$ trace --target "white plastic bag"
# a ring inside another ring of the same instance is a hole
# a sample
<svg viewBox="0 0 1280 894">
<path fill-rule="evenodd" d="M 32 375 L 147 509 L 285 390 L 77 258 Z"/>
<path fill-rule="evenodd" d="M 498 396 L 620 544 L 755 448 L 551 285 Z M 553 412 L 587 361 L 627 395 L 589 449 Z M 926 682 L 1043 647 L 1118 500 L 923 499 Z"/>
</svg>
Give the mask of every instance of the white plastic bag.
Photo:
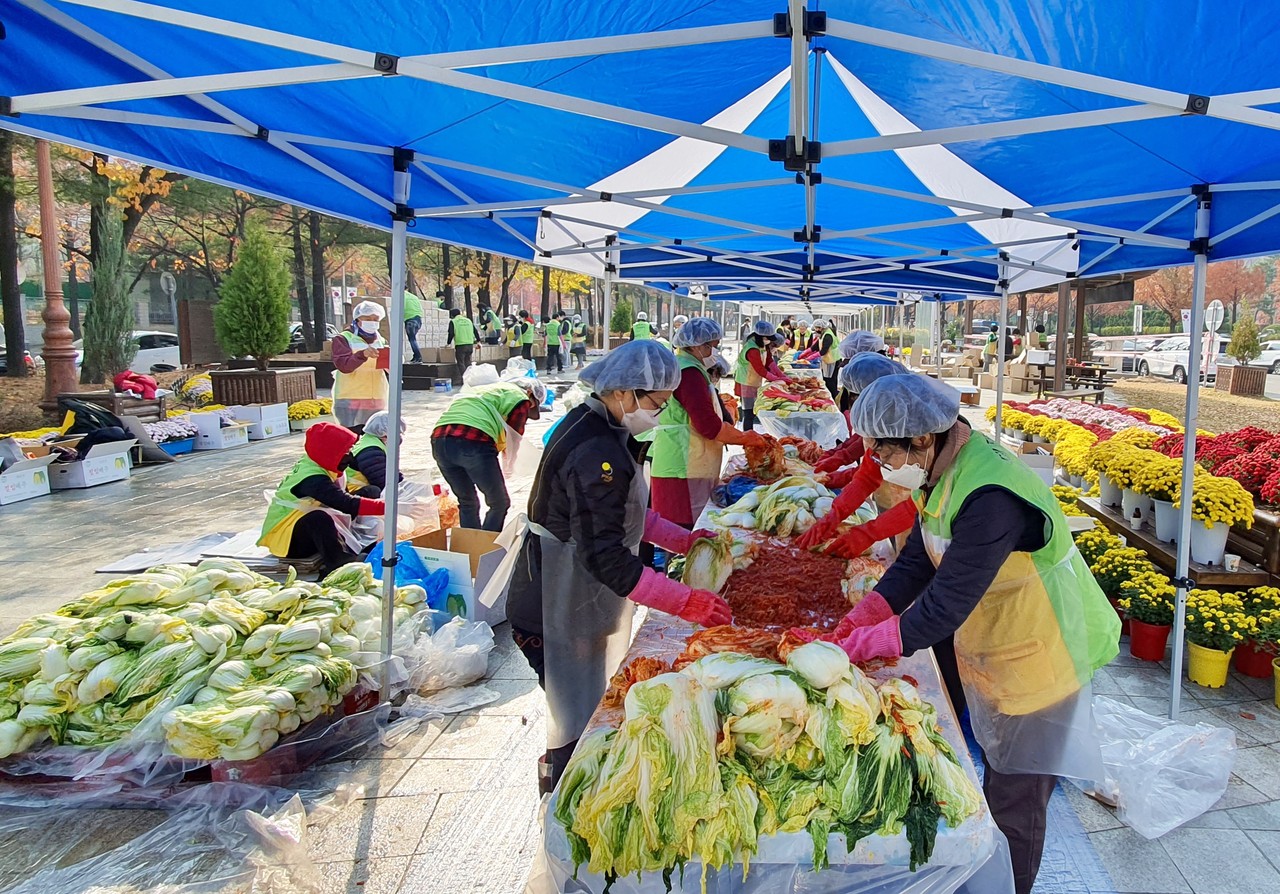
<svg viewBox="0 0 1280 894">
<path fill-rule="evenodd" d="M 534 361 L 525 359 L 520 357 L 514 357 L 509 359 L 503 372 L 501 378 L 504 380 L 524 376 L 531 372 L 536 373 L 536 364 Z"/>
<path fill-rule="evenodd" d="M 406 659 L 410 672 L 410 689 L 425 693 L 465 685 L 481 678 L 487 673 L 488 654 L 494 647 L 494 633 L 486 622 L 470 622 L 456 616 L 429 636 L 419 637 Z"/>
<path fill-rule="evenodd" d="M 1107 697 L 1096 696 L 1093 703 L 1107 779 L 1099 789 L 1118 802 L 1118 818 L 1147 839 L 1155 839 L 1209 810 L 1225 793 L 1234 762 L 1236 746 L 1234 731 L 1201 723 L 1191 725 L 1153 716 Z"/>
<path fill-rule="evenodd" d="M 484 385 L 493 384 L 499 382 L 499 373 L 497 367 L 492 364 L 474 364 L 466 369 L 463 374 L 463 387 L 464 391 Z"/>
</svg>

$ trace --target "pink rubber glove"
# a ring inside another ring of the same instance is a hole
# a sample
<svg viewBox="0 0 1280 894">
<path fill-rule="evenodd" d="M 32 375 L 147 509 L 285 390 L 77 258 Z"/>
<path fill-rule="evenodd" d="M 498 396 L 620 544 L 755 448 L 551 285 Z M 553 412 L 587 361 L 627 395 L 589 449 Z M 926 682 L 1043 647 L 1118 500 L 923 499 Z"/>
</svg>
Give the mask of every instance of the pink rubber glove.
<svg viewBox="0 0 1280 894">
<path fill-rule="evenodd" d="M 891 616 L 890 618 L 872 626 L 855 628 L 842 640 L 836 643 L 841 646 L 849 657 L 851 662 L 862 663 L 878 658 L 897 658 L 902 656 L 902 648 L 898 616 Z"/>
<path fill-rule="evenodd" d="M 643 537 L 644 541 L 673 553 L 685 554 L 695 538 L 690 531 L 681 526 L 664 518 L 653 509 L 647 509 Z"/>
<path fill-rule="evenodd" d="M 694 590 L 649 568 L 645 568 L 639 581 L 627 598 L 638 604 L 676 615 L 691 622 L 711 626 L 726 623 L 731 619 L 731 612 L 727 603 L 717 595 L 704 590 Z"/>
<path fill-rule="evenodd" d="M 885 599 L 877 592 L 873 591 L 865 596 L 847 615 L 835 632 L 839 638 L 843 638 L 854 628 L 874 626 L 883 622 L 894 616 L 894 612 Z M 843 626 L 847 621 L 850 628 L 841 630 Z"/>
</svg>

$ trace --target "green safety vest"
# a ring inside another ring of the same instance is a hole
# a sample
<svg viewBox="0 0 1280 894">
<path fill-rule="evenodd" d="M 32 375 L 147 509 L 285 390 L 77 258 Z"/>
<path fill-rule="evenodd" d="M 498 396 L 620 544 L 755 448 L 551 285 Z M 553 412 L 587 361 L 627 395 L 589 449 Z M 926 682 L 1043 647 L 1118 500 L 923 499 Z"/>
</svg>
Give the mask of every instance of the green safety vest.
<svg viewBox="0 0 1280 894">
<path fill-rule="evenodd" d="M 715 479 L 719 477 L 723 458 L 723 445 L 716 441 L 703 438 L 692 426 L 688 412 L 681 403 L 673 398 L 668 401 L 661 414 L 650 453 L 653 476 L 663 478 L 692 478 Z M 705 380 L 715 411 L 720 414 L 709 375 L 701 361 L 682 349 L 676 354 L 679 370 L 697 369 Z"/>
<path fill-rule="evenodd" d="M 632 333 L 636 340 L 644 339 L 648 339 L 652 337 L 652 325 L 647 321 L 638 321 L 633 324 Z"/>
<path fill-rule="evenodd" d="M 572 328 L 571 340 L 575 344 L 585 343 L 587 332 L 587 325 L 584 323 L 577 323 Z"/>
<path fill-rule="evenodd" d="M 472 320 L 464 315 L 460 315 L 451 319 L 454 330 L 454 344 L 459 347 L 475 345 L 476 340 L 476 329 Z"/>
<path fill-rule="evenodd" d="M 546 324 L 546 337 L 548 346 L 556 346 L 560 345 L 562 339 L 561 324 L 559 320 L 552 320 Z"/>
<path fill-rule="evenodd" d="M 1051 527 L 1049 541 L 1040 551 L 1011 553 L 981 600 L 955 634 L 956 658 L 967 693 L 974 693 L 989 710 L 1007 716 L 1021 716 L 1043 710 L 1074 694 L 1118 653 L 1119 620 L 1075 546 L 1067 521 L 1051 491 L 1026 464 L 975 431 L 925 501 L 921 490 L 915 493 L 925 546 L 935 567 L 940 565 L 952 535 L 952 524 L 968 496 L 980 488 L 996 484 L 1040 509 Z"/>
<path fill-rule="evenodd" d="M 839 340 L 834 331 L 829 329 L 827 333 L 831 339 L 830 347 L 822 354 L 822 363 L 837 363 L 841 358 L 838 348 L 839 346 Z"/>
<path fill-rule="evenodd" d="M 320 505 L 317 501 L 307 498 L 300 498 L 292 493 L 292 488 L 304 479 L 322 474 L 332 480 L 336 479 L 337 475 L 326 470 L 308 456 L 303 456 L 297 462 L 278 487 L 268 509 L 260 532 L 259 545 L 267 545 L 262 542 L 280 526 L 289 520 L 290 515 L 298 510 L 293 504 L 315 507 Z"/>
<path fill-rule="evenodd" d="M 534 327 L 532 323 L 522 321 L 520 324 L 523 328 L 520 339 L 520 344 L 525 345 L 532 345 L 534 341 Z"/>
<path fill-rule="evenodd" d="M 421 301 L 416 295 L 407 291 L 404 294 L 404 318 L 407 320 L 416 317 L 420 319 L 424 316 Z"/>
<path fill-rule="evenodd" d="M 364 433 L 349 452 L 353 457 L 368 448 L 375 447 L 385 452 L 387 447 L 380 438 L 375 435 Z M 345 472 L 349 491 L 365 486 L 371 483 L 353 466 Z"/>
<path fill-rule="evenodd" d="M 479 430 L 493 438 L 499 451 L 505 449 L 506 441 L 507 416 L 522 402 L 531 401 L 524 390 L 513 384 L 501 382 L 478 387 L 471 392 L 457 396 L 438 420 L 437 426 L 460 424 Z"/>
<path fill-rule="evenodd" d="M 734 378 L 736 383 L 750 387 L 759 387 L 764 378 L 758 374 L 750 364 L 747 358 L 748 350 L 755 349 L 760 352 L 762 362 L 767 369 L 769 359 L 767 349 L 759 345 L 753 337 L 748 337 L 739 350 L 736 361 Z"/>
<path fill-rule="evenodd" d="M 482 327 L 486 332 L 495 331 L 501 328 L 501 322 L 494 311 L 490 310 L 484 314 Z"/>
</svg>

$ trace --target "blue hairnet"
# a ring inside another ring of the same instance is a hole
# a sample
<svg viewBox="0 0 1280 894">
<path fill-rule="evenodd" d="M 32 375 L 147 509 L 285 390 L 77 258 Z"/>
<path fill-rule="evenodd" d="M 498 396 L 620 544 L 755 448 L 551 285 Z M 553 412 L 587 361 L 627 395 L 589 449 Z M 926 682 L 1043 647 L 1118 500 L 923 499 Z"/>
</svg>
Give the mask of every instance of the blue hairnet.
<svg viewBox="0 0 1280 894">
<path fill-rule="evenodd" d="M 692 317 L 682 324 L 672 337 L 672 342 L 675 347 L 694 347 L 703 345 L 723 338 L 723 329 L 715 319 L 704 317 Z"/>
<path fill-rule="evenodd" d="M 772 322 L 765 320 L 759 320 L 754 323 L 753 330 L 753 334 L 766 338 L 770 338 L 776 334 L 776 327 Z"/>
<path fill-rule="evenodd" d="M 387 411 L 380 411 L 373 414 L 364 425 L 364 432 L 381 438 L 389 437 L 391 417 Z M 399 425 L 400 433 L 405 434 L 407 427 L 406 422 L 400 418 Z"/>
<path fill-rule="evenodd" d="M 864 330 L 856 330 L 851 332 L 842 339 L 839 346 L 839 351 L 842 357 L 846 360 L 865 352 L 878 352 L 884 348 L 884 341 L 882 337 L 874 333 Z"/>
<path fill-rule="evenodd" d="M 861 353 L 849 360 L 839 373 L 839 386 L 851 394 L 859 394 L 874 381 L 884 376 L 906 374 L 911 373 L 905 366 L 878 353 Z"/>
<path fill-rule="evenodd" d="M 611 351 L 601 359 L 587 366 L 579 375 L 579 381 L 586 383 L 598 394 L 620 390 L 666 391 L 676 389 L 680 376 L 675 356 L 670 349 L 652 339 L 643 339 L 629 342 Z"/>
<path fill-rule="evenodd" d="M 850 421 L 854 430 L 861 435 L 872 438 L 911 438 L 945 431 L 955 424 L 959 416 L 960 396 L 958 391 L 927 376 L 912 374 L 884 376 L 872 382 L 861 392 L 850 413 Z"/>
</svg>

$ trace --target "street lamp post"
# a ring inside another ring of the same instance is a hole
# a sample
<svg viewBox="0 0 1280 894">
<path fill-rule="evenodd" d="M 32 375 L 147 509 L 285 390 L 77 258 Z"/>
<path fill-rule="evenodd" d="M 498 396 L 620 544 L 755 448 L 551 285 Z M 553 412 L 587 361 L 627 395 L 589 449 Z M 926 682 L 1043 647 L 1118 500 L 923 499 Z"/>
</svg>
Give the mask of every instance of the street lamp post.
<svg viewBox="0 0 1280 894">
<path fill-rule="evenodd" d="M 42 354 L 45 362 L 45 389 L 42 407 L 48 410 L 56 409 L 58 395 L 76 391 L 78 383 L 75 365 L 74 335 L 69 325 L 70 315 L 64 304 L 62 289 L 62 270 L 51 168 L 50 149 L 48 141 L 36 140 L 42 258 L 43 262 L 45 306 L 42 315 L 44 325 Z"/>
</svg>

